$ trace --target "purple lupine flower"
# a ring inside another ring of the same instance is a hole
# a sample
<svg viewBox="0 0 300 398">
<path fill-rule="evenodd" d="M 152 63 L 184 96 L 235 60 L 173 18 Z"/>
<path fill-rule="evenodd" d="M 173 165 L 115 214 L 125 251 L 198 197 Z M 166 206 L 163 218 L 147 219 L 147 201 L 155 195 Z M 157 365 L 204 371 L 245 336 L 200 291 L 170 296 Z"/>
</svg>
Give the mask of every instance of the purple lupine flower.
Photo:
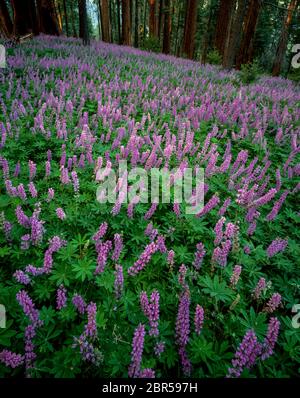
<svg viewBox="0 0 300 398">
<path fill-rule="evenodd" d="M 36 174 L 36 164 L 32 161 L 30 159 L 28 163 L 29 167 L 29 176 L 30 180 L 33 180 Z"/>
<path fill-rule="evenodd" d="M 222 216 L 216 224 L 214 230 L 215 234 L 215 238 L 214 242 L 215 246 L 219 245 L 221 242 L 223 238 L 223 227 L 225 222 L 225 218 L 223 217 Z"/>
<path fill-rule="evenodd" d="M 30 193 L 32 197 L 32 198 L 36 198 L 38 194 L 38 193 L 33 182 L 31 182 L 28 184 L 28 188 Z"/>
<path fill-rule="evenodd" d="M 132 276 L 133 276 L 139 273 L 150 261 L 153 254 L 157 251 L 157 247 L 155 243 L 151 242 L 152 243 L 148 244 L 143 252 L 140 256 L 138 260 L 128 269 L 128 274 Z"/>
<path fill-rule="evenodd" d="M 187 271 L 187 267 L 183 264 L 182 264 L 179 269 L 178 280 L 179 284 L 184 288 L 188 287 L 187 286 L 185 280 Z"/>
<path fill-rule="evenodd" d="M 101 240 L 106 233 L 108 226 L 109 225 L 105 222 L 103 222 L 100 226 L 97 232 L 92 238 L 93 240 L 97 242 L 97 241 Z"/>
<path fill-rule="evenodd" d="M 227 239 L 231 239 L 236 235 L 238 231 L 238 227 L 232 223 L 229 222 L 226 226 L 226 228 L 225 233 L 224 233 L 227 238 Z"/>
<path fill-rule="evenodd" d="M 35 338 L 36 334 L 36 326 L 37 325 L 31 324 L 26 327 L 24 334 L 25 340 L 25 363 L 27 373 L 29 371 L 28 370 L 34 367 L 34 362 L 36 358 L 36 353 L 35 355 L 34 348 L 33 339 Z"/>
<path fill-rule="evenodd" d="M 223 217 L 231 203 L 231 198 L 227 198 L 224 202 L 218 213 L 219 216 L 222 217 Z"/>
<path fill-rule="evenodd" d="M 20 162 L 18 161 L 16 165 L 14 173 L 14 177 L 18 177 L 19 176 L 21 167 L 20 166 Z"/>
<path fill-rule="evenodd" d="M 118 261 L 120 256 L 121 250 L 122 252 L 123 245 L 122 236 L 119 234 L 115 234 L 114 237 L 114 251 L 111 258 L 112 258 L 113 261 Z"/>
<path fill-rule="evenodd" d="M 230 285 L 233 287 L 235 287 L 237 284 L 239 280 L 242 269 L 243 268 L 239 265 L 235 265 L 233 272 L 230 278 Z"/>
<path fill-rule="evenodd" d="M 200 335 L 201 330 L 202 330 L 204 319 L 204 311 L 203 307 L 201 307 L 198 303 L 196 307 L 194 321 L 195 331 L 197 335 Z"/>
<path fill-rule="evenodd" d="M 73 184 L 73 188 L 76 195 L 80 194 L 79 193 L 79 181 L 78 176 L 76 172 L 77 171 L 72 171 L 71 174 L 71 176 Z"/>
<path fill-rule="evenodd" d="M 256 208 L 260 206 L 264 205 L 272 200 L 275 195 L 277 192 L 276 188 L 271 188 L 266 194 L 252 202 L 251 205 L 251 207 L 256 207 Z"/>
<path fill-rule="evenodd" d="M 262 291 L 266 289 L 267 286 L 265 278 L 261 277 L 263 278 L 260 278 L 253 292 L 253 296 L 257 301 L 260 298 Z"/>
<path fill-rule="evenodd" d="M 247 245 L 245 245 L 244 248 L 244 253 L 249 255 L 251 252 L 251 248 Z"/>
<path fill-rule="evenodd" d="M 156 338 L 159 334 L 158 326 L 159 320 L 159 297 L 160 299 L 159 293 L 157 290 L 153 291 L 150 298 L 150 303 L 147 296 L 147 293 L 143 291 L 140 295 L 140 300 L 141 306 L 145 316 L 147 317 L 149 321 L 150 327 L 149 335 L 152 336 L 156 336 Z"/>
<path fill-rule="evenodd" d="M 270 357 L 273 353 L 274 348 L 277 341 L 279 332 L 280 324 L 279 320 L 275 317 L 272 317 L 269 322 L 267 334 L 262 345 L 262 349 L 261 358 L 263 360 L 265 360 Z"/>
<path fill-rule="evenodd" d="M 72 299 L 72 302 L 73 304 L 76 308 L 80 314 L 85 314 L 86 304 L 84 300 L 81 295 L 75 294 Z"/>
<path fill-rule="evenodd" d="M 165 348 L 165 342 L 157 342 L 154 348 L 154 352 L 157 357 L 160 357 L 163 352 L 164 352 Z"/>
<path fill-rule="evenodd" d="M 131 363 L 129 367 L 128 374 L 129 377 L 139 377 L 143 351 L 144 347 L 145 329 L 144 325 L 140 324 L 139 324 L 137 328 L 135 330 L 133 339 L 132 344 Z"/>
<path fill-rule="evenodd" d="M 96 243 L 96 250 L 98 254 L 97 259 L 97 266 L 94 274 L 96 275 L 100 273 L 104 272 L 108 257 L 108 255 L 112 247 L 112 243 L 111 241 L 108 241 L 104 242 L 100 242 Z"/>
<path fill-rule="evenodd" d="M 9 241 L 11 240 L 11 236 L 12 224 L 9 222 L 5 220 L 4 222 L 3 220 L 3 228 L 6 240 Z"/>
<path fill-rule="evenodd" d="M 276 238 L 276 239 L 272 241 L 272 242 L 267 249 L 267 253 L 268 257 L 272 257 L 278 253 L 284 251 L 287 246 L 288 242 L 287 240 Z"/>
<path fill-rule="evenodd" d="M 54 195 L 54 190 L 53 188 L 49 188 L 48 191 L 48 196 L 46 200 L 48 201 L 46 202 L 49 202 L 53 199 Z"/>
<path fill-rule="evenodd" d="M 258 341 L 256 336 L 254 330 L 250 329 L 245 335 L 240 345 L 235 354 L 235 356 L 232 362 L 232 368 L 229 367 L 227 377 L 240 377 L 244 369 L 251 369 L 254 365 L 261 352 L 261 345 Z"/>
<path fill-rule="evenodd" d="M 98 352 L 94 347 L 92 343 L 88 341 L 88 336 L 84 333 L 81 334 L 79 338 L 75 337 L 74 338 L 74 342 L 73 346 L 74 348 L 78 346 L 79 346 L 80 352 L 81 355 L 84 361 L 89 362 L 95 365 L 98 365 L 100 360 L 100 356 Z"/>
<path fill-rule="evenodd" d="M 26 285 L 30 284 L 31 281 L 28 275 L 26 274 L 21 270 L 17 270 L 13 275 L 16 280 L 20 283 Z"/>
<path fill-rule="evenodd" d="M 196 250 L 193 264 L 197 271 L 198 270 L 199 270 L 202 264 L 204 256 L 205 256 L 206 252 L 206 251 L 204 247 L 203 243 L 199 242 L 196 246 Z"/>
<path fill-rule="evenodd" d="M 30 241 L 31 237 L 30 234 L 26 234 L 21 237 L 21 247 L 20 245 L 21 250 L 28 250 L 30 246 Z"/>
<path fill-rule="evenodd" d="M 165 238 L 161 235 L 160 234 L 157 238 L 156 243 L 157 250 L 162 253 L 166 253 L 167 252 L 167 248 L 165 244 Z"/>
<path fill-rule="evenodd" d="M 45 166 L 45 176 L 48 177 L 50 176 L 51 172 L 51 163 L 50 161 L 46 161 Z"/>
<path fill-rule="evenodd" d="M 16 212 L 17 219 L 19 224 L 27 228 L 30 227 L 30 219 L 26 216 L 21 207 L 22 206 L 17 206 L 15 213 Z"/>
<path fill-rule="evenodd" d="M 146 213 L 145 212 L 144 219 L 146 220 L 150 219 L 156 210 L 158 205 L 158 204 L 154 202 Z"/>
<path fill-rule="evenodd" d="M 167 256 L 167 262 L 169 266 L 170 270 L 172 270 L 174 265 L 174 260 L 175 252 L 173 250 L 169 250 Z"/>
<path fill-rule="evenodd" d="M 232 244 L 230 240 L 225 240 L 227 241 L 222 242 L 221 247 L 218 247 L 214 249 L 212 259 L 213 262 L 221 266 L 221 267 L 225 267 L 227 265 L 227 261 L 228 255 L 231 249 Z"/>
<path fill-rule="evenodd" d="M 24 187 L 24 186 L 22 183 L 18 185 L 17 188 L 18 195 L 20 198 L 21 199 L 24 201 L 28 198 L 27 197 Z"/>
<path fill-rule="evenodd" d="M 290 192 L 291 191 L 287 190 L 283 192 L 278 201 L 276 201 L 270 213 L 266 216 L 266 220 L 269 221 L 271 221 L 275 219 L 279 212 L 279 211 L 287 197 Z"/>
<path fill-rule="evenodd" d="M 86 336 L 88 336 L 92 338 L 96 338 L 97 336 L 96 316 L 97 314 L 97 307 L 95 303 L 91 302 L 87 307 L 86 309 L 88 318 L 88 322 L 86 326 L 85 327 L 85 332 Z"/>
<path fill-rule="evenodd" d="M 278 308 L 281 303 L 281 295 L 278 293 L 274 293 L 267 303 L 266 304 L 263 310 L 265 312 L 272 313 Z"/>
<path fill-rule="evenodd" d="M 216 194 L 212 196 L 212 197 L 206 204 L 202 209 L 196 216 L 198 217 L 202 217 L 204 215 L 208 213 L 219 204 L 220 200 L 219 198 Z"/>
<path fill-rule="evenodd" d="M 57 309 L 60 310 L 63 308 L 65 308 L 67 304 L 67 298 L 66 294 L 67 292 L 66 288 L 62 285 L 58 288 L 57 293 L 56 301 L 57 305 Z"/>
<path fill-rule="evenodd" d="M 179 348 L 179 353 L 181 360 L 182 367 L 185 375 L 189 375 L 191 366 L 186 354 L 185 348 L 189 340 L 190 324 L 189 314 L 190 302 L 190 292 L 186 289 L 181 295 L 179 300 L 179 304 L 177 317 L 176 324 L 176 341 Z"/>
<path fill-rule="evenodd" d="M 56 209 L 56 213 L 57 217 L 61 220 L 64 220 L 66 217 L 66 215 L 62 208 L 58 208 Z"/>
<path fill-rule="evenodd" d="M 23 311 L 33 324 L 40 324 L 39 317 L 39 311 L 36 309 L 34 304 L 28 294 L 25 290 L 21 290 L 17 293 L 16 298 L 20 305 L 23 309 Z"/>
<path fill-rule="evenodd" d="M 114 286 L 116 299 L 119 300 L 122 294 L 122 293 L 124 286 L 124 281 L 123 270 L 122 266 L 117 264 L 115 267 L 115 271 L 114 273 L 115 277 Z"/>
<path fill-rule="evenodd" d="M 141 378 L 155 378 L 155 371 L 152 369 L 148 368 L 141 370 L 138 377 Z"/>
<path fill-rule="evenodd" d="M 31 218 L 31 233 L 30 237 L 31 237 L 32 244 L 36 246 L 40 244 L 42 242 L 44 231 L 44 225 L 43 227 L 44 221 L 39 220 L 39 218 L 40 208 L 36 208 L 34 212 L 33 211 L 33 215 Z"/>
<path fill-rule="evenodd" d="M 5 349 L 0 352 L 0 362 L 1 362 L 8 367 L 15 368 L 19 366 L 23 365 L 24 361 L 24 356 L 12 352 Z"/>
<path fill-rule="evenodd" d="M 175 202 L 173 206 L 173 210 L 177 217 L 178 218 L 179 218 L 181 213 L 180 210 L 180 204 Z"/>
</svg>

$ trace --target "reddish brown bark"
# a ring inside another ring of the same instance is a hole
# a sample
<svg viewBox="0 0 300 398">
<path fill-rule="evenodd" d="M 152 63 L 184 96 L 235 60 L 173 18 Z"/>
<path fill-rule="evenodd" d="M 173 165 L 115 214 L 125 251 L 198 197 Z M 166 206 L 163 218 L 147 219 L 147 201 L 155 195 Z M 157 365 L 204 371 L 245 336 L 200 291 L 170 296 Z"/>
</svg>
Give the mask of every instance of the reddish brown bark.
<svg viewBox="0 0 300 398">
<path fill-rule="evenodd" d="M 11 20 L 5 0 L 0 0 L 0 23 L 3 33 L 8 37 L 12 35 L 13 31 L 13 24 Z"/>
<path fill-rule="evenodd" d="M 38 5 L 39 17 L 40 27 L 40 31 L 43 33 L 53 35 L 59 35 L 59 30 L 57 18 L 54 5 L 52 1 L 50 0 L 41 0 L 37 3 Z"/>
<path fill-rule="evenodd" d="M 188 0 L 187 3 L 185 23 L 184 32 L 183 43 L 183 47 L 182 51 L 189 59 L 193 59 L 194 54 L 195 40 L 196 29 L 197 19 L 197 0 Z"/>
<path fill-rule="evenodd" d="M 111 40 L 110 28 L 109 11 L 109 7 L 108 0 L 101 0 L 101 14 L 102 34 L 102 38 L 104 42 L 110 42 Z"/>
<path fill-rule="evenodd" d="M 130 46 L 131 44 L 131 19 L 130 4 L 130 0 L 122 0 L 122 41 L 124 45 L 126 45 Z"/>
<path fill-rule="evenodd" d="M 149 35 L 153 37 L 156 36 L 157 32 L 157 28 L 156 13 L 155 14 L 156 6 L 156 1 L 154 0 L 149 0 Z"/>
<path fill-rule="evenodd" d="M 170 5 L 170 0 L 165 0 L 164 3 L 164 20 L 163 39 L 163 53 L 168 54 L 170 53 L 171 33 L 171 24 Z"/>
<path fill-rule="evenodd" d="M 275 76 L 279 76 L 284 58 L 287 46 L 288 37 L 289 29 L 290 26 L 293 18 L 293 14 L 299 4 L 299 0 L 291 0 L 288 9 L 286 17 L 284 21 L 279 41 L 277 48 L 275 59 L 273 64 L 272 75 Z"/>
<path fill-rule="evenodd" d="M 223 65 L 225 68 L 229 68 L 233 67 L 238 50 L 241 42 L 242 32 L 242 26 L 246 11 L 247 0 L 237 0 L 237 8 L 236 12 L 232 14 L 230 29 L 227 36 L 227 41 L 225 47 L 223 59 Z"/>
<path fill-rule="evenodd" d="M 225 49 L 226 41 L 229 29 L 230 29 L 230 21 L 233 9 L 233 0 L 221 0 L 217 19 L 215 35 L 215 46 L 219 53 L 222 57 L 223 59 Z"/>
<path fill-rule="evenodd" d="M 260 11 L 262 4 L 262 0 L 250 0 L 244 22 L 244 31 L 243 37 L 237 58 L 236 65 L 237 69 L 240 69 L 242 64 L 246 64 L 251 62 L 252 50 L 253 47 L 252 44 Z"/>
</svg>

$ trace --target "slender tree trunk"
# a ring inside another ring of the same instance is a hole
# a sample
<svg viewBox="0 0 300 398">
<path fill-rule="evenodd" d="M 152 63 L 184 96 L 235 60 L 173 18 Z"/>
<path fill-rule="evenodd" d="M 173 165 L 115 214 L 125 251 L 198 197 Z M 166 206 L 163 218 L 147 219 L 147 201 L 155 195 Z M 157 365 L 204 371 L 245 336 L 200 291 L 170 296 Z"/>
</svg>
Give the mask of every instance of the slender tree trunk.
<svg viewBox="0 0 300 398">
<path fill-rule="evenodd" d="M 135 24 L 134 37 L 135 47 L 139 48 L 139 1 L 137 0 L 135 2 Z"/>
<path fill-rule="evenodd" d="M 244 23 L 244 33 L 243 37 L 237 58 L 236 66 L 239 70 L 242 64 L 246 64 L 251 62 L 252 44 L 257 24 L 258 18 L 262 4 L 262 0 L 250 0 L 250 4 L 249 4 Z"/>
<path fill-rule="evenodd" d="M 168 54 L 170 53 L 171 32 L 171 24 L 170 5 L 170 0 L 165 0 L 164 3 L 164 20 L 163 39 L 163 53 Z"/>
<path fill-rule="evenodd" d="M 131 44 L 131 25 L 130 6 L 130 0 L 122 0 L 122 44 L 130 46 Z"/>
<path fill-rule="evenodd" d="M 149 33 L 150 37 L 155 37 L 156 35 L 157 30 L 156 23 L 156 1 L 154 0 L 149 0 Z"/>
<path fill-rule="evenodd" d="M 177 21 L 176 32 L 175 53 L 178 57 L 180 54 L 180 39 L 179 34 L 181 18 L 182 13 L 183 3 L 180 1 L 179 0 Z"/>
<path fill-rule="evenodd" d="M 51 0 L 42 0 L 37 3 L 38 5 L 39 14 L 40 26 L 40 31 L 43 33 L 53 35 L 59 35 L 59 33 L 58 22 L 55 14 L 55 10 L 53 6 L 53 4 Z"/>
<path fill-rule="evenodd" d="M 67 13 L 66 0 L 63 0 L 64 15 L 65 19 L 64 17 L 65 21 L 66 31 L 67 36 L 69 36 L 69 30 L 68 17 Z"/>
<path fill-rule="evenodd" d="M 78 37 L 78 36 L 75 25 L 74 12 L 74 3 L 72 0 L 71 5 L 71 19 L 73 34 L 74 37 Z"/>
<path fill-rule="evenodd" d="M 13 25 L 5 0 L 0 0 L 0 24 L 6 37 L 8 37 L 12 35 L 13 31 Z"/>
<path fill-rule="evenodd" d="M 143 40 L 145 43 L 146 35 L 146 24 L 147 8 L 147 4 L 144 0 L 144 10 L 143 25 Z"/>
<path fill-rule="evenodd" d="M 120 45 L 122 40 L 121 31 L 121 18 L 120 9 L 121 7 L 120 0 L 117 0 L 117 19 L 118 35 L 118 42 Z"/>
<path fill-rule="evenodd" d="M 207 25 L 207 29 L 205 34 L 204 36 L 203 47 L 201 57 L 201 62 L 204 64 L 206 64 L 210 38 L 210 34 L 213 16 L 213 10 L 210 3 L 209 14 L 209 16 Z"/>
<path fill-rule="evenodd" d="M 78 0 L 79 15 L 80 29 L 80 36 L 83 40 L 83 44 L 87 46 L 90 42 L 88 24 L 87 11 L 86 4 L 86 0 Z"/>
<path fill-rule="evenodd" d="M 161 37 L 163 22 L 163 0 L 159 0 L 158 9 L 159 7 L 158 18 L 158 22 L 157 35 L 161 43 Z"/>
<path fill-rule="evenodd" d="M 232 68 L 234 64 L 237 53 L 240 46 L 242 35 L 242 27 L 247 7 L 247 0 L 237 0 L 237 8 L 236 12 L 232 17 L 232 22 L 228 36 L 228 40 L 227 44 L 225 48 L 223 60 L 223 66 L 226 68 Z"/>
<path fill-rule="evenodd" d="M 101 0 L 101 13 L 102 27 L 102 31 L 103 41 L 108 42 L 112 41 L 111 40 L 110 27 L 109 13 L 109 9 L 108 0 Z"/>
<path fill-rule="evenodd" d="M 293 18 L 293 14 L 295 10 L 298 6 L 299 4 L 299 0 L 291 0 L 289 4 L 287 13 L 282 29 L 277 49 L 275 59 L 273 64 L 272 75 L 275 76 L 279 76 L 282 66 L 284 59 L 285 54 L 287 45 L 289 29 L 290 26 Z"/>
<path fill-rule="evenodd" d="M 62 27 L 63 29 L 62 22 L 62 14 L 60 4 L 57 0 L 55 0 L 54 2 L 53 0 L 53 5 L 55 12 L 55 13 L 58 23 L 59 31 L 61 35 L 62 32 Z"/>
<path fill-rule="evenodd" d="M 196 29 L 197 19 L 197 0 L 188 0 L 187 3 L 186 15 L 185 22 L 184 34 L 183 45 L 183 52 L 189 59 L 193 59 L 194 54 L 195 40 Z"/>
<path fill-rule="evenodd" d="M 230 28 L 230 19 L 232 14 L 233 8 L 233 0 L 221 0 L 217 19 L 215 37 L 215 46 L 219 53 L 222 57 L 223 59 L 225 48 L 226 40 L 228 36 L 228 31 Z"/>
</svg>

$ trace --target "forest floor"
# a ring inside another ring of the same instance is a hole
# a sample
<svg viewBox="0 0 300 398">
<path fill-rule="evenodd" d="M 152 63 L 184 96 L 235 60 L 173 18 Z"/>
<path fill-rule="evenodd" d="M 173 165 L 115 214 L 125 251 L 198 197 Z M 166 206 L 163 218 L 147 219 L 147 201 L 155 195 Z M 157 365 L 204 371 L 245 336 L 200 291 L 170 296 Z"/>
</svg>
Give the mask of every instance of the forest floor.
<svg viewBox="0 0 300 398">
<path fill-rule="evenodd" d="M 0 307 L 6 314 L 6 326 L 0 329 L 0 376 L 63 377 L 151 377 L 191 375 L 195 377 L 289 377 L 298 375 L 300 364 L 300 339 L 298 317 L 300 298 L 299 194 L 300 184 L 300 90 L 289 80 L 265 77 L 250 85 L 241 84 L 238 73 L 225 71 L 217 67 L 126 47 L 96 42 L 85 48 L 78 40 L 45 36 L 8 50 L 7 69 L 0 69 L 0 129 L 1 133 L 0 184 L 0 209 L 2 229 L 0 233 Z M 149 173 L 152 168 L 187 169 L 203 168 L 205 176 L 204 208 L 196 214 L 187 214 L 187 203 L 100 203 L 95 199 L 99 182 L 95 178 L 101 168 L 104 176 L 117 169 L 121 160 L 127 160 L 128 172 L 137 166 Z"/>
</svg>

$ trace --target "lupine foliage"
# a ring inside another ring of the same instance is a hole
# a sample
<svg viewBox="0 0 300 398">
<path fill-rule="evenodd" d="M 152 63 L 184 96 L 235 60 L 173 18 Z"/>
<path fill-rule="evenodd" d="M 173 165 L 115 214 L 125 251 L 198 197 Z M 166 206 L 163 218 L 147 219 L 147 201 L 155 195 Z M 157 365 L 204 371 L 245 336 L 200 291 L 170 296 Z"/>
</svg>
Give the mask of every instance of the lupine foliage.
<svg viewBox="0 0 300 398">
<path fill-rule="evenodd" d="M 97 42 L 86 48 L 76 39 L 54 38 L 44 36 L 8 51 L 8 69 L 0 71 L 0 102 L 1 158 L 0 205 L 2 230 L 0 234 L 0 303 L 6 307 L 7 324 L 5 329 L 0 329 L 0 376 L 63 377 L 129 376 L 150 377 L 190 375 L 196 377 L 280 377 L 297 375 L 300 365 L 300 332 L 292 326 L 292 308 L 299 300 L 299 265 L 300 251 L 297 239 L 299 227 L 299 144 L 300 90 L 288 80 L 263 77 L 256 84 L 241 86 L 235 72 L 225 72 L 213 66 L 202 66 L 195 62 Z M 105 175 L 123 159 L 127 159 L 129 166 L 183 168 L 199 165 L 205 168 L 205 206 L 198 215 L 187 215 L 183 204 L 101 204 L 96 201 L 96 171 L 103 166 Z"/>
</svg>

